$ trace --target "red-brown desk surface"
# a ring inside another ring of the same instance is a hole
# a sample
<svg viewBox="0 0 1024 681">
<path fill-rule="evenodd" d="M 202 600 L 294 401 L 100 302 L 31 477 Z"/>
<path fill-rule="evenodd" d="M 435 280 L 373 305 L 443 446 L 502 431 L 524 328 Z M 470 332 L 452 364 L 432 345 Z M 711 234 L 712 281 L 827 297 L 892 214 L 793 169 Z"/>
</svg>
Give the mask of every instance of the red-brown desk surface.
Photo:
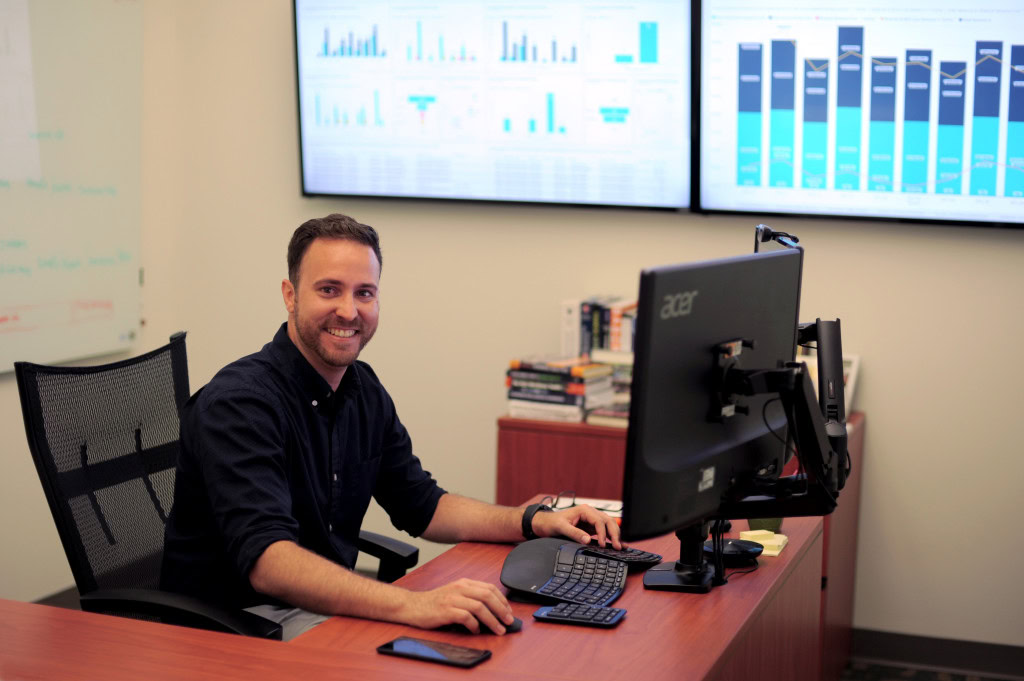
<svg viewBox="0 0 1024 681">
<path fill-rule="evenodd" d="M 524 623 L 523 631 L 502 637 L 419 630 L 407 626 L 336 617 L 287 644 L 35 605 L 0 600 L 0 680 L 9 681 L 44 679 L 162 680 L 167 679 L 360 679 L 393 678 L 426 679 L 457 678 L 494 679 L 673 679 L 817 679 L 822 535 L 821 518 L 789 518 L 782 529 L 791 541 L 779 558 L 761 557 L 758 571 L 733 577 L 729 584 L 702 595 L 646 591 L 640 574 L 630 576 L 624 593 L 614 605 L 629 611 L 619 626 L 609 630 L 537 622 L 531 618 L 536 604 L 513 603 L 513 611 Z M 499 584 L 500 568 L 510 546 L 464 542 L 403 577 L 399 584 L 411 589 L 428 589 L 463 576 Z M 379 655 L 375 647 L 403 634 L 493 650 L 493 657 L 471 671 Z M 672 535 L 633 544 L 673 559 L 678 556 L 678 541 Z M 734 521 L 734 532 L 745 528 L 745 521 Z"/>
</svg>

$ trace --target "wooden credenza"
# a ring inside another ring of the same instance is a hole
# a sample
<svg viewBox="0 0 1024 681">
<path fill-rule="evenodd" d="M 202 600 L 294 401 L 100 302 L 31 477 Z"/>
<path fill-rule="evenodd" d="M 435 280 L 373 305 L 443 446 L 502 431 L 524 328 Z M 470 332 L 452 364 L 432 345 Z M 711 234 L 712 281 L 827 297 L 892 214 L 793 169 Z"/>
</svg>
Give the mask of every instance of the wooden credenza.
<svg viewBox="0 0 1024 681">
<path fill-rule="evenodd" d="M 621 499 L 625 456 L 625 429 L 500 417 L 498 421 L 497 503 L 516 506 L 540 490 L 556 493 L 571 490 L 581 497 L 612 499 Z M 822 680 L 829 681 L 838 680 L 850 656 L 861 474 L 864 441 L 865 419 L 863 412 L 855 412 L 848 418 L 848 448 L 852 461 L 852 474 L 842 492 L 837 510 L 824 518 L 821 613 L 821 646 Z"/>
</svg>

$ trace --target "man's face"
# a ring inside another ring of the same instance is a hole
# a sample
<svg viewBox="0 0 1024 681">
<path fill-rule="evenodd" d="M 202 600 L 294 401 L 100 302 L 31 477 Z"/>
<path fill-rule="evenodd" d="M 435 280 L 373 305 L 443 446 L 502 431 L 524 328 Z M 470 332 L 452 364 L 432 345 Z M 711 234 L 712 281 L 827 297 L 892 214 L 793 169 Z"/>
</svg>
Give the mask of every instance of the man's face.
<svg viewBox="0 0 1024 681">
<path fill-rule="evenodd" d="M 372 248 L 352 240 L 319 238 L 311 242 L 300 263 L 296 285 L 286 279 L 282 283 L 282 292 L 289 315 L 288 326 L 289 337 L 315 369 L 335 388 L 349 365 L 354 362 L 377 328 L 379 312 L 378 290 L 380 267 Z"/>
</svg>

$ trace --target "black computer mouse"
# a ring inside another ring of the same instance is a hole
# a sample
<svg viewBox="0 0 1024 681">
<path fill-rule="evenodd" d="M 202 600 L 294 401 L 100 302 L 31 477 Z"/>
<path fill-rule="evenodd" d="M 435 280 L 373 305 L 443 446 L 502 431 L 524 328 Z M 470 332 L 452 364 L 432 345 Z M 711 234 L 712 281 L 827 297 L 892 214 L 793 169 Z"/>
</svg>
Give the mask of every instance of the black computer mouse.
<svg viewBox="0 0 1024 681">
<path fill-rule="evenodd" d="M 464 625 L 457 623 L 452 623 L 438 628 L 442 631 L 448 631 L 465 634 L 472 634 L 473 632 Z M 523 621 L 519 618 L 515 616 L 513 622 L 505 627 L 506 633 L 514 633 L 518 632 L 522 629 Z M 494 634 L 488 627 L 481 625 L 480 630 L 480 634 Z"/>
<path fill-rule="evenodd" d="M 749 540 L 726 538 L 723 542 L 723 564 L 727 567 L 742 567 L 757 565 L 757 557 L 763 552 L 763 545 Z M 704 553 L 706 558 L 710 560 L 713 554 L 713 545 L 710 539 L 704 542 Z"/>
</svg>

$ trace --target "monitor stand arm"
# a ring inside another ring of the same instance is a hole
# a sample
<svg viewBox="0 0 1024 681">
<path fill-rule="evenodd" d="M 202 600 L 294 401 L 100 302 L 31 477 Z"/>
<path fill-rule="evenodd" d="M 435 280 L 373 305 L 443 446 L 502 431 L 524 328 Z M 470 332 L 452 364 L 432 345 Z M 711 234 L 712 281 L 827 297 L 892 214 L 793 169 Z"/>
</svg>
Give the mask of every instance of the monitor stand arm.
<svg viewBox="0 0 1024 681">
<path fill-rule="evenodd" d="M 813 324 L 801 325 L 799 332 L 800 344 L 817 341 L 819 373 L 819 405 L 815 404 L 815 394 L 806 365 L 801 362 L 791 362 L 777 369 L 751 370 L 740 369 L 736 343 L 723 344 L 720 348 L 720 402 L 735 405 L 737 396 L 777 394 L 783 406 L 803 472 L 773 480 L 750 480 L 742 489 L 742 496 L 724 500 L 716 517 L 727 519 L 827 515 L 835 509 L 838 495 L 849 473 L 844 403 L 842 396 L 842 357 L 839 320 L 823 322 L 820 318 Z M 732 353 L 723 360 L 721 353 Z"/>
<path fill-rule="evenodd" d="M 714 584 L 715 568 L 704 558 L 704 542 L 708 535 L 711 523 L 707 521 L 698 521 L 678 530 L 676 534 L 680 542 L 680 559 L 674 562 L 665 562 L 650 568 L 644 574 L 643 581 L 645 589 L 695 593 L 708 593 Z"/>
</svg>

